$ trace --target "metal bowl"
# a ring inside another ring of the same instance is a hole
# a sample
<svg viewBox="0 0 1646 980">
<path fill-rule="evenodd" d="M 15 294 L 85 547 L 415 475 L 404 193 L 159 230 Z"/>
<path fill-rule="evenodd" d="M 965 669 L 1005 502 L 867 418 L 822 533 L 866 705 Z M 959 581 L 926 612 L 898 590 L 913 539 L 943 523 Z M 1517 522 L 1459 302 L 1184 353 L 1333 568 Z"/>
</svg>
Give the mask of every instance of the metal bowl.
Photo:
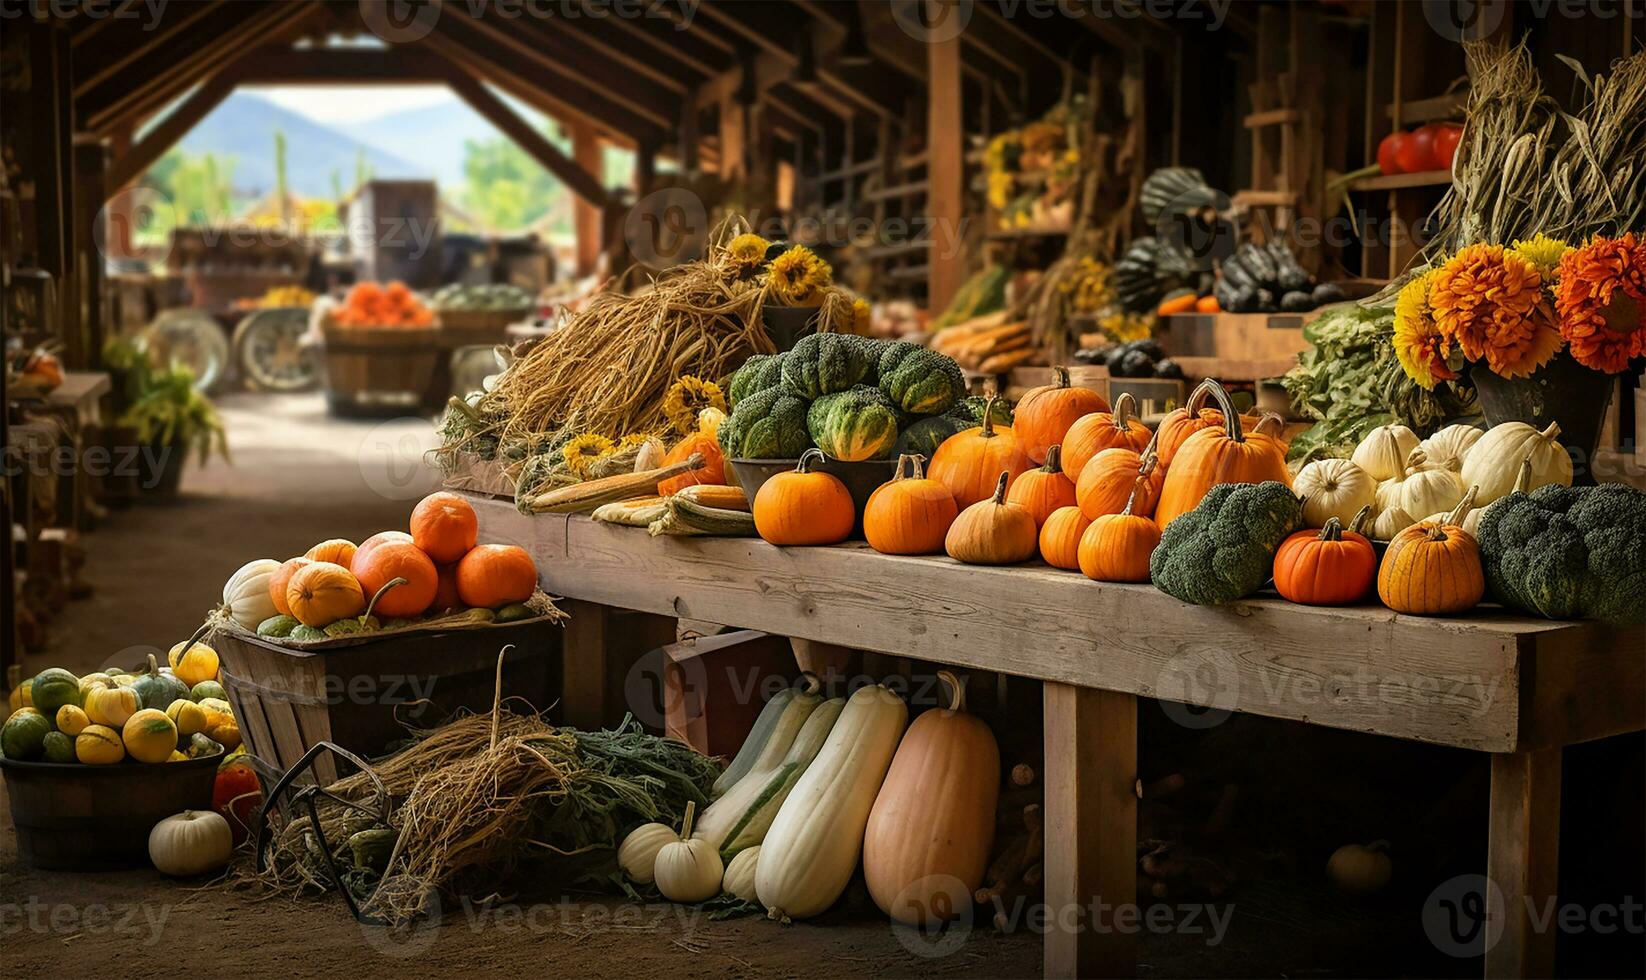
<svg viewBox="0 0 1646 980">
<path fill-rule="evenodd" d="M 861 517 L 869 496 L 880 486 L 892 479 L 896 466 L 896 460 L 846 461 L 825 457 L 823 461 L 813 464 L 814 470 L 834 475 L 845 484 L 853 500 L 858 519 L 858 530 L 861 530 Z M 731 463 L 735 478 L 752 502 L 760 487 L 774 474 L 795 470 L 798 459 L 732 459 Z"/>
</svg>

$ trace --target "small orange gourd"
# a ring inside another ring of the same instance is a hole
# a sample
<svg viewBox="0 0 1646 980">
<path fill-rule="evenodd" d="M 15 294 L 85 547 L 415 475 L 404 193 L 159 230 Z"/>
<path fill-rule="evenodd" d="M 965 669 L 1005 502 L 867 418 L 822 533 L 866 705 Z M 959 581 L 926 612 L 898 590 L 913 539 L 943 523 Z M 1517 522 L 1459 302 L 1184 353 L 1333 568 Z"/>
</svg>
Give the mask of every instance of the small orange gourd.
<svg viewBox="0 0 1646 980">
<path fill-rule="evenodd" d="M 996 400 L 992 395 L 986 404 L 982 424 L 949 437 L 935 450 L 927 475 L 950 488 L 959 509 L 989 498 L 999 472 L 1006 471 L 1011 482 L 1034 465 L 1025 454 L 1013 429 L 995 424 L 992 410 Z"/>
<path fill-rule="evenodd" d="M 1078 506 L 1065 506 L 1054 511 L 1040 527 L 1039 546 L 1042 559 L 1054 567 L 1071 570 L 1079 569 L 1079 545 L 1083 535 L 1091 523 Z"/>
<path fill-rule="evenodd" d="M 662 466 L 667 466 L 688 460 L 694 452 L 701 454 L 704 461 L 703 466 L 659 482 L 656 493 L 661 496 L 669 496 L 686 487 L 701 484 L 724 485 L 727 481 L 723 453 L 715 436 L 700 430 L 696 430 L 680 439 L 663 457 Z"/>
<path fill-rule="evenodd" d="M 855 523 L 855 506 L 845 484 L 832 474 L 812 469 L 813 464 L 826 458 L 821 450 L 812 447 L 803 453 L 792 472 L 775 474 L 762 484 L 751 506 L 757 532 L 765 540 L 776 545 L 824 545 L 844 541 L 851 533 Z"/>
<path fill-rule="evenodd" d="M 1280 545 L 1274 561 L 1273 577 L 1277 593 L 1290 601 L 1312 605 L 1345 605 L 1357 602 L 1367 594 L 1376 578 L 1378 563 L 1372 544 L 1359 530 L 1370 514 L 1371 506 L 1365 506 L 1356 514 L 1349 529 L 1344 529 L 1338 517 L 1329 517 L 1320 531 L 1308 529 L 1295 532 Z"/>
<path fill-rule="evenodd" d="M 885 554 L 916 555 L 942 553 L 946 534 L 958 513 L 953 496 L 945 485 L 924 476 L 923 456 L 917 454 L 900 455 L 893 479 L 875 490 L 866 503 L 863 518 L 864 535 L 872 549 Z"/>
<path fill-rule="evenodd" d="M 1075 486 L 1062 471 L 1060 463 L 1060 446 L 1052 445 L 1045 457 L 1043 465 L 1020 475 L 1009 487 L 1007 501 L 1025 508 L 1034 517 L 1037 529 L 1056 509 L 1075 504 Z"/>
<path fill-rule="evenodd" d="M 1038 544 L 1038 532 L 1033 517 L 1025 508 L 1006 502 L 1010 472 L 1002 470 L 998 476 L 994 494 L 965 508 L 960 512 L 945 537 L 945 549 L 950 557 L 967 564 L 1010 564 L 1024 561 L 1036 555 Z"/>
<path fill-rule="evenodd" d="M 1110 448 L 1126 448 L 1141 453 L 1153 437 L 1151 431 L 1135 419 L 1136 411 L 1135 400 L 1130 393 L 1122 393 L 1116 401 L 1112 412 L 1100 412 L 1089 414 L 1076 421 L 1069 429 L 1062 444 L 1062 463 L 1065 474 L 1073 481 L 1077 481 L 1086 464 L 1102 450 Z"/>
<path fill-rule="evenodd" d="M 450 563 L 458 560 L 477 543 L 478 519 L 471 505 L 462 497 L 447 491 L 438 491 L 423 498 L 412 511 L 409 528 L 414 542 L 436 563 Z"/>
<path fill-rule="evenodd" d="M 424 552 L 411 543 L 388 542 L 377 545 L 361 559 L 358 554 L 350 570 L 358 580 L 365 594 L 377 596 L 374 612 L 387 617 L 419 617 L 431 607 L 438 590 L 438 569 Z M 378 595 L 388 583 L 398 578 L 404 580 L 402 584 Z"/>
<path fill-rule="evenodd" d="M 365 609 L 366 601 L 361 585 L 348 569 L 334 563 L 312 561 L 296 570 L 288 583 L 286 596 L 290 614 L 306 626 L 323 627 L 344 618 L 358 615 Z"/>
<path fill-rule="evenodd" d="M 306 565 L 311 564 L 312 560 L 306 557 L 295 557 L 284 562 L 269 579 L 270 598 L 278 612 L 289 616 L 291 612 L 287 596 L 287 589 L 291 579 L 299 569 Z"/>
<path fill-rule="evenodd" d="M 1106 399 L 1093 389 L 1071 386 L 1069 370 L 1063 366 L 1053 366 L 1054 380 L 1052 384 L 1031 388 L 1019 401 L 1015 409 L 1013 427 L 1025 454 L 1035 463 L 1044 463 L 1051 448 L 1061 443 L 1069 429 L 1078 419 L 1089 414 L 1109 411 L 1110 407 Z"/>
<path fill-rule="evenodd" d="M 350 540 L 335 537 L 319 543 L 310 548 L 303 556 L 312 561 L 329 562 L 349 568 L 358 547 Z"/>
<path fill-rule="evenodd" d="M 1120 512 L 1131 501 L 1133 513 L 1139 516 L 1152 516 L 1164 476 L 1158 465 L 1158 459 L 1151 446 L 1141 454 L 1128 448 L 1105 449 L 1091 460 L 1082 471 L 1076 485 L 1076 502 L 1089 519 Z M 1147 480 L 1139 487 L 1136 480 L 1139 475 L 1147 476 Z"/>
<path fill-rule="evenodd" d="M 1103 515 L 1093 520 L 1081 538 L 1078 550 L 1079 567 L 1084 575 L 1098 581 L 1123 582 L 1145 582 L 1150 580 L 1150 557 L 1161 538 L 1161 531 L 1153 520 L 1132 513 L 1132 505 L 1149 478 L 1147 474 L 1139 474 L 1134 481 L 1133 493 L 1127 504 L 1119 513 Z"/>
<path fill-rule="evenodd" d="M 1244 432 L 1241 420 L 1224 388 L 1209 378 L 1203 385 L 1220 405 L 1224 421 L 1222 427 L 1208 427 L 1195 432 L 1182 442 L 1166 473 L 1154 514 L 1156 522 L 1163 529 L 1179 516 L 1194 509 L 1212 486 L 1228 483 L 1260 483 L 1272 480 L 1291 487 L 1291 477 L 1285 465 L 1286 443 L 1277 436 L 1285 424 L 1278 416 L 1267 415 L 1248 433 Z"/>
<path fill-rule="evenodd" d="M 1449 615 L 1472 609 L 1484 596 L 1485 584 L 1477 540 L 1458 523 L 1472 502 L 1472 496 L 1468 496 L 1441 521 L 1422 521 L 1397 533 L 1391 541 L 1379 567 L 1377 577 L 1378 595 L 1385 605 L 1397 612 L 1420 615 Z"/>
<path fill-rule="evenodd" d="M 1190 394 L 1185 405 L 1166 413 L 1157 426 L 1155 442 L 1162 472 L 1168 468 L 1177 451 L 1188 437 L 1205 428 L 1221 427 L 1224 423 L 1223 414 L 1218 409 L 1206 407 L 1206 403 L 1212 397 L 1208 382 L 1202 381 Z"/>
</svg>

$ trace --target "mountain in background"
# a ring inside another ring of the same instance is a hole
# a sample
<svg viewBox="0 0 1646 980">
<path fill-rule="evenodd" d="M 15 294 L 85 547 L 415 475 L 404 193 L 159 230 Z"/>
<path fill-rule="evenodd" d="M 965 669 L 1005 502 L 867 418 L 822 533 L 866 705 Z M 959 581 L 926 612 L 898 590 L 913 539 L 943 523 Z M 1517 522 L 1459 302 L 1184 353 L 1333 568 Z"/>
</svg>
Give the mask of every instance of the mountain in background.
<svg viewBox="0 0 1646 980">
<path fill-rule="evenodd" d="M 412 152 L 402 154 L 379 146 L 373 139 L 347 134 L 313 121 L 254 94 L 235 91 L 181 140 L 179 146 L 189 154 L 211 153 L 234 158 L 233 182 L 237 195 L 261 197 L 274 190 L 274 132 L 281 131 L 288 142 L 287 166 L 290 191 L 304 197 L 332 198 L 334 172 L 346 191 L 352 188 L 360 153 L 374 177 L 385 179 L 439 179 L 443 185 L 452 186 L 461 179 L 462 142 L 456 143 L 456 173 L 448 176 L 435 163 L 435 147 L 443 148 L 449 137 L 442 133 L 437 139 L 426 129 L 419 133 L 422 143 L 410 141 L 400 144 Z M 382 119 L 358 127 L 362 132 Z M 394 114 L 411 116 L 425 110 Z"/>
<path fill-rule="evenodd" d="M 468 141 L 483 142 L 502 138 L 502 134 L 464 102 L 454 100 L 449 103 L 404 110 L 376 117 L 351 126 L 350 130 L 357 139 L 386 153 L 401 158 L 414 160 L 434 174 L 442 187 L 456 189 L 464 184 L 463 165 Z"/>
</svg>

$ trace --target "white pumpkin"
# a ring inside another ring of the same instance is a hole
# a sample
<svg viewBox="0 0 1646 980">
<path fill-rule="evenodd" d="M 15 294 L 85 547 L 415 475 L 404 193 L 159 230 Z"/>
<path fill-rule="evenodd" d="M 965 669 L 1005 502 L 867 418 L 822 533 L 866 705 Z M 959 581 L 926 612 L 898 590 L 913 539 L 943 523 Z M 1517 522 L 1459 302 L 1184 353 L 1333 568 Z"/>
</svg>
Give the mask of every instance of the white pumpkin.
<svg viewBox="0 0 1646 980">
<path fill-rule="evenodd" d="M 1362 896 L 1375 894 L 1387 886 L 1392 876 L 1392 862 L 1387 852 L 1387 841 L 1376 841 L 1368 845 L 1350 844 L 1338 848 L 1330 857 L 1326 869 L 1327 877 L 1338 890 L 1349 895 Z"/>
<path fill-rule="evenodd" d="M 1461 472 L 1463 484 L 1480 486 L 1476 505 L 1484 507 L 1511 492 L 1515 487 L 1523 462 L 1530 460 L 1531 469 L 1528 491 L 1546 485 L 1571 486 L 1573 474 L 1572 459 L 1557 440 L 1560 430 L 1557 422 L 1540 431 L 1523 422 L 1504 422 L 1488 430 L 1469 452 Z"/>
<path fill-rule="evenodd" d="M 756 845 L 737 853 L 726 867 L 721 887 L 723 892 L 746 902 L 756 902 L 756 871 L 761 845 Z"/>
<path fill-rule="evenodd" d="M 1409 455 L 1418 445 L 1419 439 L 1411 429 L 1403 425 L 1391 424 L 1376 427 L 1364 437 L 1352 455 L 1352 461 L 1378 482 L 1401 476 L 1403 466 Z"/>
<path fill-rule="evenodd" d="M 1443 428 L 1421 442 L 1419 446 L 1431 462 L 1445 467 L 1459 473 L 1468 453 L 1484 434 L 1483 430 L 1471 425 L 1455 424 Z"/>
<path fill-rule="evenodd" d="M 1455 523 L 1472 536 L 1477 536 L 1478 523 L 1485 509 L 1474 505 L 1478 494 L 1478 487 L 1471 487 L 1463 496 L 1456 507 L 1450 510 L 1433 513 L 1424 519 L 1427 522 L 1440 524 Z M 1462 513 L 1454 520 L 1452 515 L 1460 511 Z"/>
<path fill-rule="evenodd" d="M 665 845 L 678 839 L 678 835 L 667 825 L 653 822 L 641 825 L 627 835 L 618 848 L 617 859 L 619 866 L 629 879 L 638 883 L 651 883 L 654 879 L 654 869 L 658 852 Z"/>
<path fill-rule="evenodd" d="M 247 563 L 234 573 L 224 585 L 222 596 L 222 611 L 248 630 L 254 630 L 265 620 L 278 614 L 269 590 L 270 579 L 281 566 L 281 562 L 271 559 L 258 559 Z"/>
<path fill-rule="evenodd" d="M 225 818 L 217 812 L 189 810 L 163 819 L 152 828 L 148 840 L 149 855 L 155 868 L 164 874 L 181 877 L 194 876 L 221 869 L 228 863 L 233 847 L 232 831 Z"/>
<path fill-rule="evenodd" d="M 1388 541 L 1401 531 L 1417 522 L 1411 514 L 1398 505 L 1382 509 L 1371 524 L 1371 535 L 1375 540 Z"/>
<path fill-rule="evenodd" d="M 1324 527 L 1330 518 L 1337 517 L 1343 526 L 1347 528 L 1362 507 L 1373 506 L 1375 511 L 1377 484 L 1365 470 L 1350 460 L 1330 458 L 1313 461 L 1302 468 L 1294 479 L 1292 489 L 1303 498 L 1303 514 L 1308 527 Z"/>
<path fill-rule="evenodd" d="M 704 901 L 720 893 L 724 869 L 719 853 L 709 841 L 691 838 L 696 802 L 688 802 L 682 828 L 676 839 L 662 846 L 657 853 L 654 869 L 655 882 L 660 893 L 671 901 L 691 903 Z"/>
<path fill-rule="evenodd" d="M 1378 488 L 1377 497 L 1380 508 L 1398 507 L 1409 514 L 1428 514 L 1440 511 L 1448 511 L 1456 505 L 1463 495 L 1463 486 L 1457 474 L 1444 466 L 1431 463 L 1421 448 L 1414 448 L 1407 459 L 1403 475 L 1395 479 L 1387 481 Z"/>
</svg>

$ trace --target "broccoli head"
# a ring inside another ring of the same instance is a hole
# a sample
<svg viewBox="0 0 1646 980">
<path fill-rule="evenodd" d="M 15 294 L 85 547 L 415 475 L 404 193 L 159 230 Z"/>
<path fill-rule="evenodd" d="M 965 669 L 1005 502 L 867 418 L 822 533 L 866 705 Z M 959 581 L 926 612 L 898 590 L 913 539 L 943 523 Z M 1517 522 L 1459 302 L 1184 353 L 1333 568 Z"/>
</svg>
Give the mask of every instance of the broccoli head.
<svg viewBox="0 0 1646 980">
<path fill-rule="evenodd" d="M 811 445 L 806 422 L 807 407 L 804 401 L 790 394 L 780 385 L 746 394 L 722 423 L 718 432 L 718 440 L 727 459 L 795 459 Z"/>
<path fill-rule="evenodd" d="M 752 354 L 734 374 L 729 384 L 728 399 L 730 406 L 735 408 L 737 403 L 754 392 L 774 387 L 780 383 L 785 354 L 780 353 L 772 355 Z"/>
<path fill-rule="evenodd" d="M 1588 618 L 1623 624 L 1640 622 L 1646 611 L 1646 494 L 1620 483 L 1582 488 L 1548 485 L 1527 493 L 1513 492 L 1490 505 L 1480 519 L 1477 536 L 1489 595 L 1506 605 L 1553 619 Z"/>
<path fill-rule="evenodd" d="M 866 338 L 834 333 L 816 333 L 802 338 L 785 356 L 780 370 L 783 384 L 791 393 L 809 401 L 830 393 L 844 391 L 872 377 L 880 346 Z"/>
<path fill-rule="evenodd" d="M 966 394 L 966 382 L 958 364 L 946 355 L 906 341 L 900 341 L 885 346 L 878 360 L 879 387 L 899 410 L 918 415 L 929 415 L 948 411 Z"/>
<path fill-rule="evenodd" d="M 1183 601 L 1198 604 L 1216 604 L 1234 601 L 1256 592 L 1272 575 L 1273 558 L 1279 546 L 1302 522 L 1301 502 L 1291 489 L 1276 480 L 1256 484 L 1222 484 L 1212 487 L 1194 510 L 1170 522 L 1150 559 L 1150 578 L 1159 589 Z"/>
</svg>

